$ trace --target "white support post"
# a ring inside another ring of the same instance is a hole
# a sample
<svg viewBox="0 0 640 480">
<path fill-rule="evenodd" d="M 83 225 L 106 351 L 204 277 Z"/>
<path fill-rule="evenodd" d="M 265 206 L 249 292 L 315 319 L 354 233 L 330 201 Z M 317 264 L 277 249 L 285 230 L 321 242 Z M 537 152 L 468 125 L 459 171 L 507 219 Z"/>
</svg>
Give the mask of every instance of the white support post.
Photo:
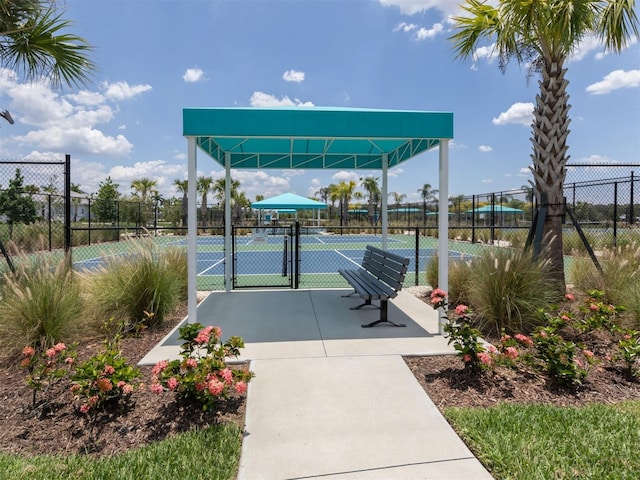
<svg viewBox="0 0 640 480">
<path fill-rule="evenodd" d="M 387 199 L 388 195 L 388 154 L 383 152 L 382 159 L 382 176 L 381 209 L 382 237 L 382 249 L 386 250 L 388 242 L 387 240 L 388 234 L 388 203 Z"/>
<path fill-rule="evenodd" d="M 445 139 L 440 139 L 439 148 L 439 201 L 438 224 L 438 287 L 448 293 L 448 260 L 449 256 L 448 251 L 448 224 L 449 220 L 448 207 L 448 146 L 449 140 Z M 443 336 L 444 332 L 445 312 L 440 308 L 438 315 L 439 334 Z"/>
<path fill-rule="evenodd" d="M 225 234 L 225 282 L 226 292 L 229 293 L 231 289 L 231 264 L 232 260 L 231 243 L 231 230 L 232 226 L 231 211 L 231 171 L 230 173 L 231 156 L 230 152 L 225 152 Z"/>
<path fill-rule="evenodd" d="M 197 264 L 196 260 L 197 252 L 197 191 L 196 187 L 197 177 L 197 150 L 195 137 L 188 137 L 188 179 L 187 196 L 188 200 L 187 221 L 188 232 L 187 233 L 187 253 L 188 275 L 188 323 L 197 323 Z"/>
</svg>

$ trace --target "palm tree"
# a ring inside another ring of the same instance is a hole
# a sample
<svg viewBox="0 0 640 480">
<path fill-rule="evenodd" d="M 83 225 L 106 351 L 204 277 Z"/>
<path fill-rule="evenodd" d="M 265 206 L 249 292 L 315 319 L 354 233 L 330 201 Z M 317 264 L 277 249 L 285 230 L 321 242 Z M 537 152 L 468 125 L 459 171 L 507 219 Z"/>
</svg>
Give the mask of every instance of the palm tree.
<svg viewBox="0 0 640 480">
<path fill-rule="evenodd" d="M 335 186 L 335 192 L 338 197 L 340 206 L 340 213 L 341 225 L 348 225 L 349 221 L 349 216 L 348 211 L 349 207 L 349 203 L 354 193 L 356 186 L 356 182 L 352 180 L 350 181 L 340 181 L 338 185 Z"/>
<path fill-rule="evenodd" d="M 222 207 L 225 203 L 226 180 L 224 177 L 216 180 L 213 184 L 211 189 L 214 193 L 216 198 Z M 233 208 L 238 199 L 239 193 L 239 189 L 241 184 L 239 180 L 235 180 L 232 177 L 230 187 L 230 204 L 232 208 Z"/>
<path fill-rule="evenodd" d="M 197 179 L 197 190 L 201 197 L 201 208 L 200 213 L 202 227 L 207 227 L 207 207 L 208 193 L 212 191 L 213 178 L 209 176 L 199 176 Z"/>
<path fill-rule="evenodd" d="M 406 194 L 402 194 L 398 192 L 390 192 L 389 195 L 393 197 L 395 205 L 396 211 L 396 221 L 399 221 L 401 202 L 406 198 Z"/>
<path fill-rule="evenodd" d="M 472 58 L 483 39 L 494 43 L 500 59 L 500 67 L 504 71 L 511 58 L 530 67 L 530 73 L 541 73 L 532 126 L 532 167 L 538 204 L 548 206 L 548 214 L 545 219 L 544 232 L 549 241 L 548 247 L 554 278 L 562 292 L 565 288 L 562 237 L 563 185 L 566 174 L 566 164 L 569 159 L 567 141 L 570 121 L 565 62 L 587 36 L 597 36 L 607 50 L 618 52 L 624 50 L 639 33 L 638 19 L 634 10 L 635 2 L 627 0 L 597 0 L 589 1 L 563 0 L 528 2 L 517 0 L 501 0 L 495 8 L 479 0 L 468 0 L 462 7 L 468 15 L 453 18 L 455 33 L 449 38 L 453 41 L 457 58 L 465 59 Z"/>
<path fill-rule="evenodd" d="M 174 179 L 173 184 L 176 188 L 178 192 L 182 193 L 181 210 L 181 219 L 182 227 L 187 227 L 188 209 L 188 180 Z"/>
<path fill-rule="evenodd" d="M 375 215 L 375 207 L 379 200 L 381 194 L 380 189 L 378 183 L 379 178 L 377 177 L 367 176 L 369 177 L 361 178 L 360 177 L 361 185 L 368 194 L 367 211 L 368 218 L 371 225 L 375 223 L 374 213 Z"/>
<path fill-rule="evenodd" d="M 132 180 L 130 187 L 134 192 L 135 195 L 139 195 L 141 199 L 142 203 L 146 203 L 149 195 L 153 193 L 158 181 L 145 177 L 141 178 Z"/>
<path fill-rule="evenodd" d="M 422 187 L 417 190 L 421 197 L 423 202 L 423 224 L 426 225 L 426 207 L 428 202 L 436 199 L 436 195 L 440 192 L 436 189 L 432 189 L 432 185 L 425 183 Z"/>
<path fill-rule="evenodd" d="M 15 71 L 30 81 L 46 76 L 55 88 L 63 85 L 78 86 L 87 83 L 91 73 L 96 69 L 95 63 L 86 55 L 94 49 L 84 39 L 78 36 L 62 32 L 70 26 L 71 22 L 62 19 L 62 15 L 56 12 L 56 2 L 41 0 L 25 0 L 21 1 L 3 1 L 0 10 L 0 64 Z"/>
</svg>

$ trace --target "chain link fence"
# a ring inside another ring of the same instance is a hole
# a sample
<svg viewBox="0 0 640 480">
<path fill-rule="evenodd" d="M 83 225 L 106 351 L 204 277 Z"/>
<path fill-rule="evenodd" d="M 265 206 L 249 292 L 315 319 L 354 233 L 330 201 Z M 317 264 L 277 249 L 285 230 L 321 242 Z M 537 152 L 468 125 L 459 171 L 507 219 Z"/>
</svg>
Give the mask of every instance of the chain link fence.
<svg viewBox="0 0 640 480">
<path fill-rule="evenodd" d="M 49 251 L 59 250 L 65 248 L 65 240 L 68 236 L 65 227 L 65 183 L 66 161 L 58 161 L 0 160 L 0 242 L 8 254 L 20 252 L 29 253 L 42 250 Z"/>
</svg>

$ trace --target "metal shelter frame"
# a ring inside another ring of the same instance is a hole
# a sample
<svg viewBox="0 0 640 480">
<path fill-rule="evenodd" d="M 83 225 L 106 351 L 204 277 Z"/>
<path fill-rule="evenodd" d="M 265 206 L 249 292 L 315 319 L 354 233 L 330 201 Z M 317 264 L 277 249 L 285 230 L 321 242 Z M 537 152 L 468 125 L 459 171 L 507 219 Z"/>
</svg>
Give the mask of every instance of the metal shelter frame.
<svg viewBox="0 0 640 480">
<path fill-rule="evenodd" d="M 439 151 L 439 228 L 439 285 L 444 289 L 448 289 L 448 214 L 448 174 L 449 140 L 453 139 L 453 112 L 294 107 L 290 108 L 183 108 L 183 136 L 187 139 L 188 157 L 188 203 L 189 207 L 187 247 L 188 253 L 188 318 L 193 322 L 197 321 L 197 293 L 196 242 L 197 235 L 196 210 L 197 154 L 198 149 L 225 168 L 225 198 L 230 199 L 231 169 L 355 169 L 380 170 L 382 174 L 382 248 L 387 249 L 388 220 L 387 216 L 388 170 L 420 154 L 437 147 Z M 231 287 L 231 204 L 225 201 L 225 282 L 227 293 Z"/>
</svg>

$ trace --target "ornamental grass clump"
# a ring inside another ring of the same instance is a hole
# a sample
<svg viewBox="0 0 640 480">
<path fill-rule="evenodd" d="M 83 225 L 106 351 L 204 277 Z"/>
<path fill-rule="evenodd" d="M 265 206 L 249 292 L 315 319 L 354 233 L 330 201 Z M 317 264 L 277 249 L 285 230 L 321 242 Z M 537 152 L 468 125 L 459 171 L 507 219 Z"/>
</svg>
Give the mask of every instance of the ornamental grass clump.
<svg viewBox="0 0 640 480">
<path fill-rule="evenodd" d="M 186 255 L 182 255 L 171 250 L 159 250 L 151 239 L 129 240 L 128 255 L 109 256 L 104 264 L 96 271 L 84 274 L 87 281 L 96 312 L 103 316 L 97 319 L 102 322 L 107 319 L 112 318 L 134 330 L 139 330 L 141 326 L 150 327 L 162 324 L 166 316 L 172 312 L 180 301 L 184 299 L 187 291 Z"/>
<path fill-rule="evenodd" d="M 210 326 L 206 327 L 198 323 L 184 325 L 179 330 L 179 337 L 183 342 L 180 355 L 183 359 L 170 361 L 164 360 L 159 362 L 153 367 L 151 391 L 158 394 L 168 391 L 173 392 L 183 399 L 196 402 L 205 410 L 212 408 L 218 400 L 244 394 L 247 389 L 247 385 L 253 375 L 247 368 L 230 368 L 226 362 L 227 358 L 238 356 L 245 343 L 240 337 L 232 337 L 224 343 L 220 339 L 222 333 L 219 327 Z"/>
<path fill-rule="evenodd" d="M 474 259 L 469 267 L 467 280 L 469 305 L 473 310 L 478 322 L 478 328 L 483 335 L 499 336 L 503 331 L 509 334 L 520 332 L 529 332 L 539 325 L 540 319 L 537 313 L 540 309 L 545 309 L 557 299 L 558 295 L 554 283 L 550 280 L 548 262 L 544 260 L 535 260 L 529 251 L 496 248 Z"/>
<path fill-rule="evenodd" d="M 31 345 L 37 350 L 44 350 L 70 337 L 79 324 L 85 309 L 84 297 L 77 274 L 71 269 L 69 262 L 65 259 L 56 259 L 46 254 L 31 256 L 21 254 L 14 257 L 15 271 L 4 273 L 3 282 L 0 288 L 0 343 L 5 350 L 16 353 L 26 345 Z"/>
</svg>

